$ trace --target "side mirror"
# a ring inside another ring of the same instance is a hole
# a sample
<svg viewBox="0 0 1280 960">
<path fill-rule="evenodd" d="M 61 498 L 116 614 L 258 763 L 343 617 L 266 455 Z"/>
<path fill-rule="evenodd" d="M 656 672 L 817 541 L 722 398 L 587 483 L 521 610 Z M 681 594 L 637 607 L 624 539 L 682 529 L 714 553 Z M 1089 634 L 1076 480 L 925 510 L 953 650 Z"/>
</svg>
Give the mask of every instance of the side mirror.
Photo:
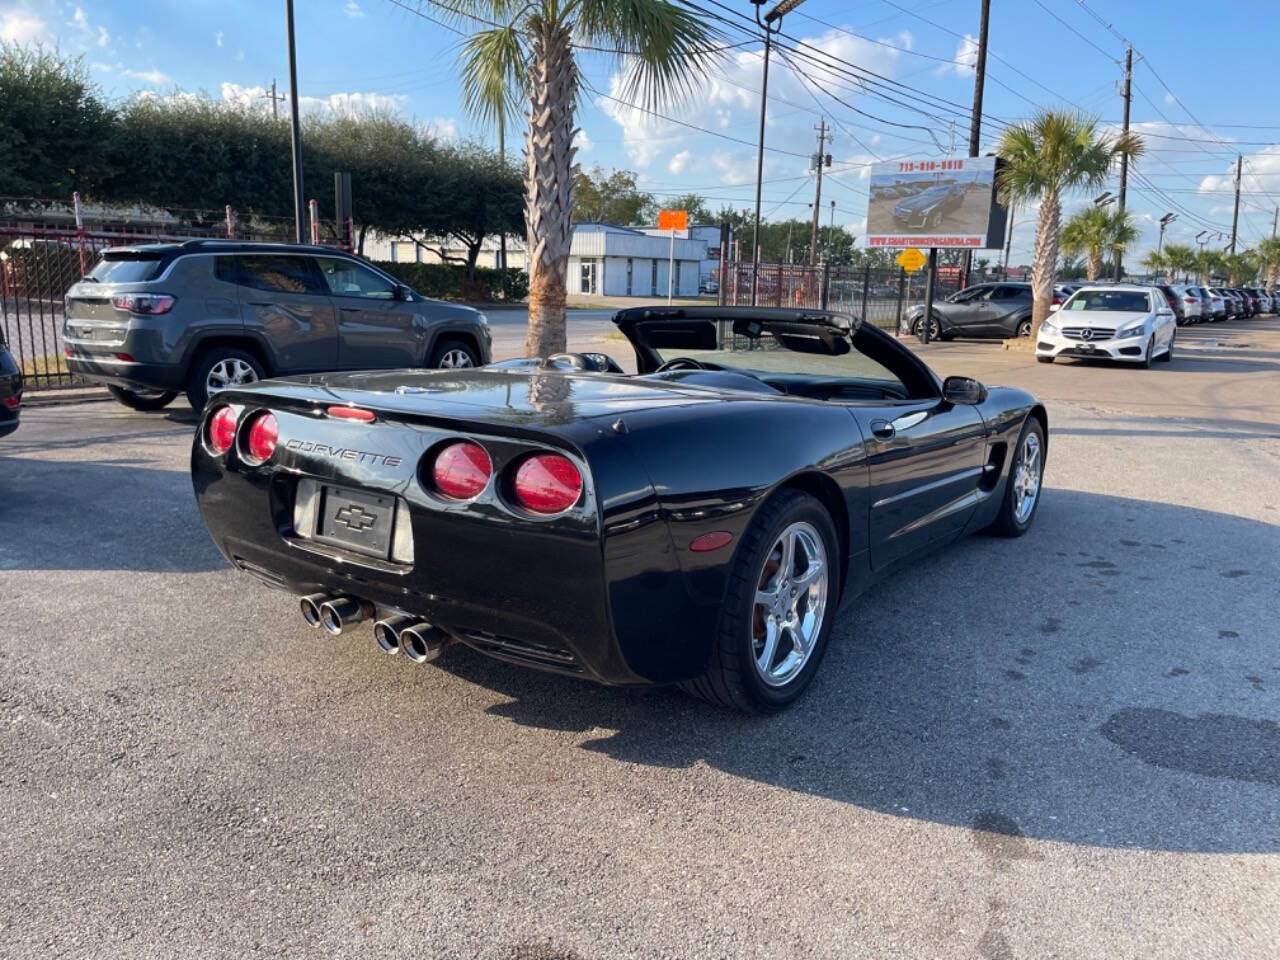
<svg viewBox="0 0 1280 960">
<path fill-rule="evenodd" d="M 961 376 L 950 376 L 945 379 L 943 385 L 943 395 L 945 400 L 953 404 L 976 405 L 985 402 L 989 393 L 982 383 L 972 378 Z"/>
<path fill-rule="evenodd" d="M 1049 310 L 1051 313 L 1059 311 L 1061 308 L 1061 304 L 1054 303 L 1050 305 Z"/>
<path fill-rule="evenodd" d="M 393 296 L 396 301 L 410 301 L 412 298 L 412 290 L 404 284 L 397 284 L 393 289 Z"/>
</svg>

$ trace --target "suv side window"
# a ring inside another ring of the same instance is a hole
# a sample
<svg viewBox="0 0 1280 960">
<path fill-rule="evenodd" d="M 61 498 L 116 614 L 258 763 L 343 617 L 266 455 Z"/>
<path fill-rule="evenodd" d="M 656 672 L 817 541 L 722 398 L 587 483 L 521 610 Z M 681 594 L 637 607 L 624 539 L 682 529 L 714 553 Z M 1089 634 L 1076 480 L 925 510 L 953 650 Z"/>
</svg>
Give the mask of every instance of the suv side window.
<svg viewBox="0 0 1280 960">
<path fill-rule="evenodd" d="M 282 255 L 248 255 L 239 257 L 240 275 L 239 282 L 244 286 L 268 291 L 301 294 L 325 294 L 327 291 L 310 258 L 304 256 Z"/>
<path fill-rule="evenodd" d="M 1016 286 L 1000 286 L 996 291 L 992 298 L 996 300 L 1007 300 L 1024 299 L 1030 296 L 1030 289 Z"/>
<path fill-rule="evenodd" d="M 232 256 L 216 256 L 215 261 L 215 277 L 221 281 L 236 284 L 241 282 L 239 267 L 239 258 Z"/>
<path fill-rule="evenodd" d="M 327 290 L 334 295 L 386 300 L 394 299 L 395 291 L 394 283 L 355 262 L 334 257 L 318 257 L 317 261 L 322 275 L 327 285 Z"/>
</svg>

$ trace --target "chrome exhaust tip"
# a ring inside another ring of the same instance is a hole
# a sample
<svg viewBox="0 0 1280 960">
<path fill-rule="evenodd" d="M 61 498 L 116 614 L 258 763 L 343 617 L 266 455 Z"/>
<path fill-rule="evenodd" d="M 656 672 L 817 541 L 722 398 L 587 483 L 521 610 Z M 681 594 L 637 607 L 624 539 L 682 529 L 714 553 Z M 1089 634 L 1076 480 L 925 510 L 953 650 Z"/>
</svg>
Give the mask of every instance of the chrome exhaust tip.
<svg viewBox="0 0 1280 960">
<path fill-rule="evenodd" d="M 341 597 L 328 600 L 319 606 L 321 624 L 327 632 L 335 636 L 340 635 L 345 627 L 352 626 L 364 621 L 373 615 L 372 605 L 350 597 Z"/>
<path fill-rule="evenodd" d="M 394 655 L 401 652 L 400 639 L 401 632 L 405 629 L 419 623 L 415 618 L 403 616 L 393 616 L 376 621 L 373 628 L 374 637 L 383 653 Z"/>
<path fill-rule="evenodd" d="M 313 628 L 320 627 L 322 623 L 321 606 L 330 599 L 327 594 L 317 593 L 300 597 L 299 602 L 300 609 L 306 623 Z"/>
<path fill-rule="evenodd" d="M 443 630 L 426 623 L 420 622 L 401 629 L 399 636 L 400 650 L 414 663 L 422 664 L 436 659 L 452 639 Z"/>
</svg>

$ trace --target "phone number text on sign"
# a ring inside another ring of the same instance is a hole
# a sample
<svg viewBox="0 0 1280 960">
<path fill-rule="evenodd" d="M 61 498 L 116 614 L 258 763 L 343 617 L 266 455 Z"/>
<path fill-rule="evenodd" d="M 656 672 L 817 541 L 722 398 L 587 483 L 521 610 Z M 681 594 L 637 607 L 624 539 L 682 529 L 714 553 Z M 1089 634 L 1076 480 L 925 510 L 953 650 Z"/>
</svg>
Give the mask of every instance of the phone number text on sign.
<svg viewBox="0 0 1280 960">
<path fill-rule="evenodd" d="M 904 173 L 925 173 L 943 171 L 959 171 L 964 169 L 964 159 L 949 159 L 940 161 L 906 161 L 898 163 L 898 171 Z"/>
</svg>

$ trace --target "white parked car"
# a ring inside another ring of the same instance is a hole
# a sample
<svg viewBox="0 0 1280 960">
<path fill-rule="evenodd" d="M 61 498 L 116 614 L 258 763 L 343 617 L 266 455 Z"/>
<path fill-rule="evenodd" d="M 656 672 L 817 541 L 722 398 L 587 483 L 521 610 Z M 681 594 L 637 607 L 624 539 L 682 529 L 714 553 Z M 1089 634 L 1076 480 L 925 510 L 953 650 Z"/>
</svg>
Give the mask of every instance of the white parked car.
<svg viewBox="0 0 1280 960">
<path fill-rule="evenodd" d="M 1153 360 L 1171 361 L 1177 329 L 1176 321 L 1163 293 L 1156 288 L 1138 285 L 1083 286 L 1058 308 L 1051 307 L 1051 315 L 1040 328 L 1036 348 L 1037 361 L 1049 363 L 1060 356 L 1112 360 L 1137 363 L 1148 368 Z"/>
</svg>

